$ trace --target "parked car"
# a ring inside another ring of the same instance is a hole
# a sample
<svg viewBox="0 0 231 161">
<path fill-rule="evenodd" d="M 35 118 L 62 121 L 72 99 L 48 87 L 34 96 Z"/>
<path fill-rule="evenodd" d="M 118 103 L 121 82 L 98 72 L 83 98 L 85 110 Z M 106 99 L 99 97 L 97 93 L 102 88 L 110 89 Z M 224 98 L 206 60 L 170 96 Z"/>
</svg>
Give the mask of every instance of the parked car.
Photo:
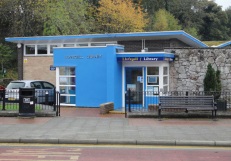
<svg viewBox="0 0 231 161">
<path fill-rule="evenodd" d="M 0 85 L 0 102 L 2 100 L 3 96 L 4 96 L 3 91 L 5 88 L 5 87 Z"/>
<path fill-rule="evenodd" d="M 18 101 L 19 99 L 19 88 L 35 88 L 35 99 L 36 103 L 45 103 L 47 102 L 51 104 L 54 101 L 55 87 L 54 85 L 46 81 L 40 80 L 15 80 L 17 81 L 12 81 L 7 85 L 6 90 L 6 96 L 5 96 L 8 101 Z M 46 94 L 48 98 L 48 100 L 46 100 L 46 99 Z"/>
</svg>

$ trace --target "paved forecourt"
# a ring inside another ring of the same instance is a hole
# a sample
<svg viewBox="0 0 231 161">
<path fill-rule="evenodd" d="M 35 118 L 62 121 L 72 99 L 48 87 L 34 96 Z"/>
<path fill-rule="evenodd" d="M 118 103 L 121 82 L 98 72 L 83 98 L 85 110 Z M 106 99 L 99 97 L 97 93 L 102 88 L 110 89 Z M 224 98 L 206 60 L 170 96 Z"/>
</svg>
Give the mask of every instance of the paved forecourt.
<svg viewBox="0 0 231 161">
<path fill-rule="evenodd" d="M 0 117 L 0 143 L 43 143 L 66 144 L 117 144 L 140 145 L 184 145 L 207 146 L 231 146 L 231 119 L 223 119 L 219 118 L 215 121 L 209 118 L 165 118 L 160 121 L 156 118 L 125 118 L 123 114 L 113 114 L 99 115 L 99 109 L 62 108 L 61 117 L 40 117 L 30 118 L 8 117 Z"/>
</svg>

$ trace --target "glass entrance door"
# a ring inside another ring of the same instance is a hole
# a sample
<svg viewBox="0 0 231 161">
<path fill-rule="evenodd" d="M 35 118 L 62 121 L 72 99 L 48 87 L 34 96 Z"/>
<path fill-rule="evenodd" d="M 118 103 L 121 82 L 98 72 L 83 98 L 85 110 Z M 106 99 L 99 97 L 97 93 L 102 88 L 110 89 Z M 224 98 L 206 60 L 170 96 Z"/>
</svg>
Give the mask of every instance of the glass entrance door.
<svg viewBox="0 0 231 161">
<path fill-rule="evenodd" d="M 130 88 L 131 94 L 131 100 L 130 100 L 132 105 L 134 105 L 139 106 L 137 105 L 143 106 L 143 68 L 141 67 L 126 67 L 125 70 L 125 91 L 128 91 Z"/>
<path fill-rule="evenodd" d="M 59 78 L 58 82 L 60 94 L 60 104 L 63 105 L 75 105 L 76 91 L 76 80 L 75 71 L 75 67 L 59 67 Z"/>
</svg>

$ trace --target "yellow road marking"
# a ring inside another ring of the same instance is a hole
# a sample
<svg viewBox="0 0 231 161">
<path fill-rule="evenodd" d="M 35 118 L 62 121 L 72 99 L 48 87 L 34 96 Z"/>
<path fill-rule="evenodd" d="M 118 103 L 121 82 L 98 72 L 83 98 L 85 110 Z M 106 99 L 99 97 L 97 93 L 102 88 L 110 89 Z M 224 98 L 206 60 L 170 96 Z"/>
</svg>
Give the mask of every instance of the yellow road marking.
<svg viewBox="0 0 231 161">
<path fill-rule="evenodd" d="M 167 146 L 149 145 L 105 145 L 87 144 L 35 144 L 17 143 L 0 143 L 0 146 L 12 146 L 17 147 L 15 146 L 39 147 L 55 147 L 59 148 L 62 147 L 77 148 L 80 152 L 81 150 L 80 148 L 102 147 L 119 148 L 132 148 L 136 149 L 137 148 L 158 149 L 194 149 L 216 149 L 231 150 L 231 147 L 225 147 L 207 146 Z M 23 150 L 25 150 L 24 148 Z"/>
</svg>

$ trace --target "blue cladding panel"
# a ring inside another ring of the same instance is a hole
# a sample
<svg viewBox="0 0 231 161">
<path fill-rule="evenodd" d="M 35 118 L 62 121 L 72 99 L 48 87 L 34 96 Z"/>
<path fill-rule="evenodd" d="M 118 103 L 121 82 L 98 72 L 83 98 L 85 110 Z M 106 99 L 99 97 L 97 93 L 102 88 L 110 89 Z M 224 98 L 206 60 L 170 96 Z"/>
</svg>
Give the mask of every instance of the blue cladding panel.
<svg viewBox="0 0 231 161">
<path fill-rule="evenodd" d="M 99 107 L 100 104 L 107 102 L 114 102 L 116 108 L 122 107 L 122 80 L 121 76 L 122 68 L 120 63 L 117 63 L 116 56 L 116 45 L 111 45 L 106 47 L 98 47 L 76 48 L 58 48 L 54 49 L 54 66 L 72 66 L 76 67 L 76 106 L 95 107 Z"/>
</svg>

